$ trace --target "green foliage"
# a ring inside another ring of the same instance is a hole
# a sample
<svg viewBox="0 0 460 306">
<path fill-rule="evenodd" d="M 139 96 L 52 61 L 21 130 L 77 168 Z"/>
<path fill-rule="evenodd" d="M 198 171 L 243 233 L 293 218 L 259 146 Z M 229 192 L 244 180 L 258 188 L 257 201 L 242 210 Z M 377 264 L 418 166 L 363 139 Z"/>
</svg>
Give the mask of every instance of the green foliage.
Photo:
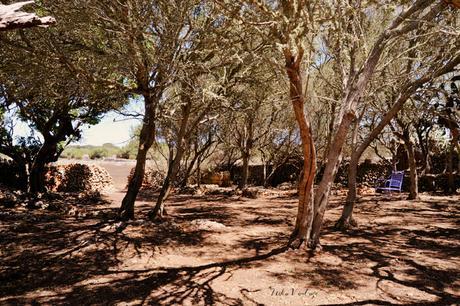
<svg viewBox="0 0 460 306">
<path fill-rule="evenodd" d="M 108 152 L 106 150 L 97 148 L 91 152 L 90 157 L 92 159 L 102 159 L 102 158 L 107 156 L 108 154 Z"/>
<path fill-rule="evenodd" d="M 123 153 L 125 149 L 116 146 L 110 143 L 106 143 L 101 146 L 83 145 L 85 146 L 73 145 L 69 146 L 65 148 L 61 155 L 62 158 L 73 159 L 81 159 L 86 156 L 92 159 L 110 158 L 114 156 L 120 157 Z M 136 157 L 131 155 L 131 158 Z"/>
</svg>

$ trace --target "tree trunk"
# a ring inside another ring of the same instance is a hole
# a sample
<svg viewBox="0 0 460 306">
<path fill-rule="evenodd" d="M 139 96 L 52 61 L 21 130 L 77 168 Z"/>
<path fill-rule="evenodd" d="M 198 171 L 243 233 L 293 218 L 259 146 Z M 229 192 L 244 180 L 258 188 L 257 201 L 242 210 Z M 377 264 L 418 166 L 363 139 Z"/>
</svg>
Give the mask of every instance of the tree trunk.
<svg viewBox="0 0 460 306">
<path fill-rule="evenodd" d="M 331 106 L 330 112 L 329 117 L 330 115 L 330 119 L 326 136 L 326 148 L 323 153 L 322 160 L 325 161 L 327 157 L 327 155 L 331 147 L 333 134 L 334 132 L 334 128 L 336 112 L 336 106 L 337 108 L 336 102 L 333 102 Z"/>
<path fill-rule="evenodd" d="M 177 146 L 176 150 L 176 154 L 174 158 L 172 158 L 172 153 L 170 158 L 171 162 L 168 168 L 168 172 L 166 177 L 164 181 L 158 198 L 155 207 L 148 214 L 149 219 L 153 220 L 157 217 L 161 219 L 166 215 L 165 207 L 164 206 L 164 202 L 168 197 L 170 193 L 171 189 L 171 185 L 177 177 L 177 173 L 179 169 L 183 154 L 185 153 L 185 139 L 190 136 L 191 129 L 187 134 L 187 129 L 189 118 L 191 112 L 192 102 L 188 96 L 183 98 L 187 101 L 186 105 L 182 109 L 182 115 L 181 124 L 177 136 L 177 140 L 176 142 Z"/>
<path fill-rule="evenodd" d="M 311 130 L 311 125 L 304 112 L 304 101 L 302 79 L 300 71 L 300 67 L 303 55 L 303 51 L 301 48 L 297 57 L 291 53 L 290 49 L 285 49 L 284 52 L 286 63 L 286 70 L 290 83 L 290 98 L 294 109 L 295 117 L 299 127 L 304 158 L 302 174 L 299 184 L 299 201 L 295 227 L 290 240 L 290 246 L 293 248 L 299 248 L 304 242 L 308 243 L 313 219 L 313 187 L 316 170 L 316 153 Z"/>
<path fill-rule="evenodd" d="M 415 200 L 419 198 L 418 191 L 418 179 L 417 168 L 414 149 L 412 141 L 410 139 L 409 135 L 404 135 L 406 136 L 404 140 L 408 158 L 410 171 L 410 190 L 408 200 Z"/>
<path fill-rule="evenodd" d="M 200 187 L 201 187 L 201 159 L 200 157 L 197 161 L 196 171 L 197 173 L 197 186 Z"/>
<path fill-rule="evenodd" d="M 342 212 L 340 219 L 336 222 L 335 227 L 336 229 L 345 230 L 353 226 L 356 226 L 356 222 L 352 216 L 355 202 L 356 204 L 357 194 L 357 177 L 358 163 L 360 156 L 358 156 L 357 151 L 354 151 L 351 158 L 348 171 L 348 191 L 347 196 Z"/>
<path fill-rule="evenodd" d="M 46 183 L 45 185 L 46 167 L 47 163 L 53 160 L 56 155 L 57 149 L 57 142 L 49 139 L 50 138 L 46 138 L 42 146 L 35 157 L 31 166 L 29 177 L 29 191 L 32 193 L 43 193 L 47 192 Z"/>
<path fill-rule="evenodd" d="M 184 187 L 188 184 L 188 181 L 191 175 L 199 170 L 199 167 L 195 167 L 196 163 L 200 163 L 201 165 L 201 161 L 200 161 L 214 142 L 212 141 L 211 134 L 207 141 L 203 146 L 202 148 L 198 149 L 199 144 L 198 140 L 196 140 L 195 145 L 195 151 L 194 155 L 185 172 L 184 178 L 182 182 L 181 181 L 181 186 Z M 197 181 L 198 187 L 199 185 L 199 179 L 198 177 Z M 199 176 L 200 174 L 201 173 L 196 174 Z"/>
<path fill-rule="evenodd" d="M 268 187 L 268 179 L 267 175 L 268 169 L 267 171 L 268 167 L 268 163 L 264 160 L 263 165 L 263 187 L 266 188 Z"/>
<path fill-rule="evenodd" d="M 356 156 L 358 136 L 359 124 L 364 114 L 364 111 L 359 118 L 354 122 L 352 141 L 351 148 L 352 153 L 350 162 L 348 170 L 348 187 L 349 191 L 347 195 L 346 203 L 345 203 L 343 211 L 342 216 L 337 222 L 335 226 L 336 229 L 341 229 L 343 230 L 351 226 L 357 225 L 356 223 L 352 218 L 352 213 L 354 204 L 356 201 L 357 192 L 356 194 L 357 182 L 357 173 L 358 163 L 359 157 Z"/>
<path fill-rule="evenodd" d="M 158 198 L 155 206 L 153 210 L 149 212 L 149 219 L 153 220 L 157 217 L 161 219 L 166 215 L 166 211 L 164 206 L 164 202 L 168 197 L 170 193 L 172 185 L 177 176 L 177 174 L 183 154 L 185 149 L 182 143 L 177 149 L 176 155 L 169 166 L 168 169 L 167 175 L 164 181 Z"/>
<path fill-rule="evenodd" d="M 143 181 L 144 177 L 147 153 L 153 144 L 155 139 L 155 108 L 153 103 L 147 100 L 146 99 L 145 111 L 145 115 L 140 134 L 140 139 L 136 161 L 135 171 L 128 185 L 128 189 L 126 194 L 122 201 L 119 211 L 119 217 L 125 220 L 134 219 L 134 204 Z"/>
<path fill-rule="evenodd" d="M 163 218 L 167 215 L 165 208 L 164 202 L 168 197 L 170 193 L 171 189 L 171 178 L 172 176 L 168 170 L 168 174 L 164 181 L 161 189 L 155 206 L 153 210 L 149 212 L 148 216 L 150 220 L 154 220 L 156 218 L 162 219 Z"/>
<path fill-rule="evenodd" d="M 330 191 L 342 158 L 342 151 L 348 131 L 355 117 L 353 112 L 345 110 L 342 116 L 342 119 L 333 141 L 333 145 L 329 151 L 325 170 L 321 181 L 315 194 L 314 205 L 314 211 L 315 211 L 312 228 L 309 247 L 314 250 L 319 243 L 319 237 L 325 212 L 329 201 Z"/>
<path fill-rule="evenodd" d="M 242 155 L 242 176 L 238 186 L 239 189 L 244 189 L 247 185 L 249 173 L 249 158 L 250 154 L 247 152 L 243 152 Z"/>
<path fill-rule="evenodd" d="M 447 162 L 447 166 L 448 184 L 446 190 L 446 194 L 451 195 L 455 193 L 456 192 L 455 183 L 455 178 L 453 172 L 453 166 L 454 148 L 455 144 L 452 141 L 449 147 Z"/>
<path fill-rule="evenodd" d="M 47 190 L 45 184 L 45 163 L 41 161 L 39 162 L 36 161 L 30 172 L 29 177 L 29 191 L 32 193 L 45 193 Z"/>
</svg>

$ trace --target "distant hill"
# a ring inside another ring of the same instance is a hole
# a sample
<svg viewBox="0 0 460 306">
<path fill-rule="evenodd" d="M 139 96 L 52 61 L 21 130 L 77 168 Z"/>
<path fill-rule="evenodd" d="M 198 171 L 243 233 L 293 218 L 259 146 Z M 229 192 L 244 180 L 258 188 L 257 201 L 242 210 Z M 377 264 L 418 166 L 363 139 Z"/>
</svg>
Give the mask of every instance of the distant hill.
<svg viewBox="0 0 460 306">
<path fill-rule="evenodd" d="M 81 159 L 86 156 L 92 159 L 98 159 L 110 157 L 115 156 L 122 158 L 123 156 L 123 149 L 111 143 L 106 143 L 101 146 L 87 145 L 71 145 L 65 148 L 61 156 L 61 158 L 77 159 Z M 125 155 L 125 156 L 129 158 L 129 155 Z"/>
</svg>

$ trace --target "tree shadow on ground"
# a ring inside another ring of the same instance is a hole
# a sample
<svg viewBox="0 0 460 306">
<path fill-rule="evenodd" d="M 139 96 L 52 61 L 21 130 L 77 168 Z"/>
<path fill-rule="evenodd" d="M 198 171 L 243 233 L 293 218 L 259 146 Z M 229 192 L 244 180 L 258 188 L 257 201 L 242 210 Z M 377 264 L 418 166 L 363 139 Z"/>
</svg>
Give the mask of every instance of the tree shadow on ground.
<svg viewBox="0 0 460 306">
<path fill-rule="evenodd" d="M 1 261 L 0 268 L 0 296 L 15 295 L 21 295 L 30 291 L 41 290 L 75 284 L 97 275 L 103 275 L 115 268 L 123 261 L 118 257 L 128 249 L 133 253 L 141 254 L 147 252 L 156 253 L 164 246 L 179 245 L 183 246 L 199 244 L 202 240 L 204 232 L 199 230 L 193 231 L 185 231 L 179 226 L 172 224 L 164 223 L 156 226 L 138 227 L 127 233 L 117 231 L 117 222 L 113 220 L 103 220 L 92 218 L 77 218 L 55 214 L 31 214 L 31 212 L 4 214 L 1 219 L 0 234 Z"/>
<path fill-rule="evenodd" d="M 67 304 L 78 305 L 103 305 L 135 301 L 140 304 L 159 305 L 180 305 L 187 300 L 195 301 L 197 305 L 246 305 L 242 299 L 229 297 L 212 289 L 210 282 L 224 275 L 231 275 L 232 271 L 247 264 L 266 259 L 286 251 L 288 247 L 280 247 L 260 255 L 204 265 L 173 268 L 161 268 L 141 270 L 124 270 L 114 271 L 109 269 L 113 262 L 102 256 L 96 257 L 91 262 L 87 262 L 88 266 L 84 265 L 79 261 L 62 261 L 54 262 L 53 258 L 43 263 L 52 267 L 58 264 L 68 273 L 74 268 L 85 275 L 72 275 L 67 281 L 58 275 L 54 277 L 48 275 L 40 278 L 40 282 L 32 283 L 20 289 L 24 291 L 14 291 L 13 288 L 3 287 L 0 292 L 11 294 L 20 294 L 32 289 L 47 288 L 53 288 L 53 282 L 58 281 L 58 285 L 72 285 L 71 290 L 60 293 L 42 294 L 39 299 L 29 299 L 22 297 L 8 299 L 3 302 L 7 305 L 28 304 L 38 304 L 43 303 L 55 305 Z M 88 286 L 88 284 L 81 284 L 81 280 L 96 275 L 123 275 L 105 282 L 98 282 L 96 286 Z M 86 252 L 85 257 L 95 255 Z M 10 282 L 15 280 L 9 275 Z"/>
<path fill-rule="evenodd" d="M 435 298 L 435 302 L 427 302 L 426 305 L 449 305 L 458 301 L 458 297 L 448 291 L 449 287 L 460 275 L 458 266 L 444 268 L 423 261 L 413 255 L 420 253 L 431 259 L 449 263 L 455 260 L 455 245 L 460 239 L 459 229 L 436 226 L 420 228 L 405 227 L 405 223 L 388 224 L 382 223 L 365 225 L 344 234 L 332 230 L 333 221 L 327 220 L 324 230 L 323 250 L 309 262 L 304 253 L 293 252 L 285 253 L 289 230 L 288 225 L 277 221 L 292 218 L 296 206 L 289 202 L 286 208 L 279 199 L 235 202 L 231 199 L 206 202 L 204 199 L 182 196 L 170 200 L 173 217 L 161 223 L 138 221 L 131 222 L 125 230 L 118 232 L 116 220 L 87 216 L 82 218 L 53 213 L 11 211 L 11 214 L 0 214 L 0 298 L 0 304 L 103 305 L 121 303 L 159 305 L 180 305 L 187 302 L 197 305 L 246 305 L 256 302 L 248 295 L 249 289 L 241 289 L 239 295 L 230 295 L 214 288 L 213 282 L 225 282 L 238 272 L 250 268 L 264 269 L 270 264 L 303 266 L 301 270 L 269 272 L 274 281 L 288 280 L 308 283 L 311 289 L 354 290 L 361 286 L 359 281 L 362 276 L 377 278 L 377 290 L 385 296 L 380 299 L 369 299 L 344 305 L 423 305 L 423 303 L 402 300 L 398 302 L 388 283 L 418 290 Z M 138 254 L 147 259 L 169 255 L 190 257 L 198 253 L 182 253 L 186 247 L 197 247 L 213 254 L 223 252 L 222 240 L 207 240 L 208 236 L 217 232 L 192 229 L 187 226 L 191 221 L 204 218 L 226 224 L 232 232 L 236 229 L 241 233 L 230 246 L 229 256 L 244 256 L 237 259 L 216 261 L 209 264 L 196 264 L 171 262 L 171 267 L 164 264 L 155 264 L 131 266 L 125 261 L 134 260 Z M 382 206 L 373 211 L 374 217 L 381 217 L 395 212 L 398 208 Z M 450 215 L 440 214 L 432 222 L 452 222 Z M 349 264 L 364 263 L 370 272 L 354 270 Z M 328 256 L 339 258 L 344 265 L 321 260 Z M 376 205 L 365 204 L 359 210 L 369 211 Z M 414 209 L 403 214 L 416 215 L 421 209 Z M 450 207 L 439 204 L 441 213 Z M 261 230 L 247 235 L 251 228 Z M 144 214 L 147 207 L 142 207 L 140 214 Z"/>
<path fill-rule="evenodd" d="M 358 227 L 347 231 L 346 234 L 334 232 L 332 226 L 325 229 L 324 236 L 337 242 L 323 245 L 323 250 L 338 257 L 345 262 L 349 263 L 358 262 L 369 262 L 371 266 L 371 276 L 377 278 L 377 289 L 386 299 L 372 299 L 356 302 L 326 305 L 454 305 L 460 301 L 460 296 L 453 293 L 460 290 L 459 284 L 455 283 L 460 277 L 460 268 L 458 262 L 460 235 L 460 228 L 454 226 L 454 220 L 459 218 L 458 204 L 453 201 L 419 201 L 422 205 L 413 208 L 409 201 L 407 207 L 389 206 L 385 205 L 375 209 L 372 203 L 361 206 L 359 216 L 363 216 L 360 212 L 365 211 L 365 215 L 372 215 L 376 218 L 381 217 L 385 218 L 399 216 L 400 222 L 369 224 L 362 224 Z M 408 296 L 399 296 L 393 292 L 394 286 L 413 290 L 432 297 L 433 301 L 415 302 Z M 432 224 L 417 224 L 420 218 L 427 220 L 432 220 Z"/>
</svg>

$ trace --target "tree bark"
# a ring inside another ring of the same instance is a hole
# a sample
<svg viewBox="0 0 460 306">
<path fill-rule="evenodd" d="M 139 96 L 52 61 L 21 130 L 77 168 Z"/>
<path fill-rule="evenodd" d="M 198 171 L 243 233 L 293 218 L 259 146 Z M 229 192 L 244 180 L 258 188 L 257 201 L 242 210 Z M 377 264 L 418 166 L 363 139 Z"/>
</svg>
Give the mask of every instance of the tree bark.
<svg viewBox="0 0 460 306">
<path fill-rule="evenodd" d="M 52 138 L 48 134 L 45 139 L 43 144 L 37 153 L 33 161 L 30 169 L 29 178 L 29 191 L 32 193 L 43 193 L 47 192 L 46 184 L 45 180 L 46 172 L 46 165 L 50 162 L 57 160 L 58 156 L 59 156 L 57 146 L 58 142 L 56 138 Z"/>
<path fill-rule="evenodd" d="M 353 138 L 352 153 L 348 170 L 348 191 L 347 196 L 342 213 L 340 219 L 336 222 L 335 227 L 336 229 L 345 230 L 353 226 L 356 226 L 356 221 L 352 217 L 353 207 L 356 202 L 357 198 L 357 176 L 358 164 L 360 156 L 357 150 L 356 151 L 357 133 L 358 129 L 357 126 L 359 122 L 356 120 Z"/>
<path fill-rule="evenodd" d="M 34 161 L 30 171 L 29 178 L 29 191 L 32 193 L 45 193 L 47 190 L 45 184 L 45 169 L 46 163 L 44 159 L 40 157 Z"/>
<path fill-rule="evenodd" d="M 177 149 L 176 156 L 169 165 L 167 175 L 164 181 L 161 189 L 155 206 L 153 210 L 148 213 L 149 219 L 154 220 L 156 217 L 161 219 L 165 217 L 166 213 L 164 202 L 169 196 L 170 192 L 171 192 L 172 184 L 176 177 L 177 177 L 177 173 L 179 169 L 180 162 L 182 158 L 185 149 L 182 144 Z"/>
<path fill-rule="evenodd" d="M 309 247 L 314 250 L 319 243 L 319 237 L 325 212 L 329 201 L 330 191 L 342 158 L 342 152 L 343 148 L 349 128 L 355 117 L 354 113 L 350 112 L 346 112 L 343 116 L 337 132 L 334 138 L 333 144 L 334 144 L 328 154 L 328 159 L 324 173 L 315 195 L 314 204 L 315 211 L 312 228 Z"/>
<path fill-rule="evenodd" d="M 448 181 L 447 183 L 446 194 L 450 195 L 455 194 L 456 190 L 455 185 L 455 178 L 453 172 L 453 167 L 454 147 L 455 145 L 452 140 L 449 148 L 447 160 L 447 173 Z"/>
<path fill-rule="evenodd" d="M 302 145 L 302 149 L 304 157 L 302 175 L 299 182 L 299 201 L 295 227 L 290 240 L 290 246 L 293 248 L 299 248 L 304 242 L 308 243 L 313 219 L 313 185 L 316 172 L 316 153 L 312 135 L 311 125 L 309 119 L 305 116 L 304 109 L 304 101 L 302 79 L 300 71 L 300 67 L 303 56 L 303 50 L 299 49 L 297 56 L 293 55 L 289 49 L 284 50 L 286 66 L 286 70 L 290 83 L 290 98 L 294 109 L 295 117 L 299 127 Z"/>
<path fill-rule="evenodd" d="M 134 219 L 134 204 L 142 184 L 144 178 L 147 153 L 153 144 L 155 139 L 155 118 L 156 120 L 155 112 L 156 112 L 154 103 L 147 98 L 149 97 L 144 96 L 145 102 L 145 115 L 140 134 L 140 139 L 136 161 L 135 171 L 128 185 L 128 189 L 126 194 L 122 201 L 119 211 L 119 217 L 125 220 Z"/>
<path fill-rule="evenodd" d="M 176 179 L 182 157 L 185 151 L 185 139 L 190 136 L 191 129 L 187 132 L 188 123 L 191 111 L 192 106 L 192 102 L 189 96 L 182 96 L 186 101 L 185 105 L 182 109 L 182 116 L 179 130 L 177 135 L 176 144 L 177 144 L 176 151 L 174 158 L 170 158 L 170 163 L 168 167 L 167 175 L 164 181 L 158 198 L 155 207 L 148 214 L 149 219 L 153 220 L 157 217 L 161 219 L 166 215 L 165 207 L 164 206 L 164 202 L 168 197 L 170 193 L 171 189 L 171 185 L 174 181 Z"/>
<path fill-rule="evenodd" d="M 404 134 L 404 142 L 407 153 L 409 165 L 410 173 L 410 190 L 408 200 L 415 200 L 419 198 L 418 191 L 418 178 L 416 161 L 415 156 L 414 147 L 409 135 L 407 131 Z"/>
</svg>

